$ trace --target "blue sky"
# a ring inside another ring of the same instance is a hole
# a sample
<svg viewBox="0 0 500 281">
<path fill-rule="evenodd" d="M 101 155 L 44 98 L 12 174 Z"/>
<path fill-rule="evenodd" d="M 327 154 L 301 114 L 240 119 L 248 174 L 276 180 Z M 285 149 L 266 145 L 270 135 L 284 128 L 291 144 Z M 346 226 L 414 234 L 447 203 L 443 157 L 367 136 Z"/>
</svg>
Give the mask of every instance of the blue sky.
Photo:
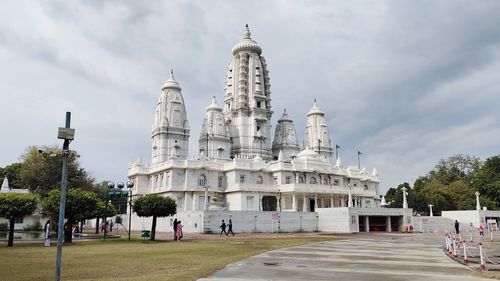
<svg viewBox="0 0 500 281">
<path fill-rule="evenodd" d="M 71 147 L 81 154 L 80 162 L 98 181 L 126 179 L 128 162 L 141 156 L 144 162 L 150 162 L 150 133 L 156 101 L 172 67 L 182 88 L 191 127 L 190 152 L 195 154 L 203 114 L 213 95 L 222 100 L 225 72 L 231 57 L 231 49 L 241 38 L 245 23 L 249 24 L 253 38 L 262 48 L 270 71 L 273 118 L 273 129 L 285 106 L 302 139 L 307 112 L 316 98 L 321 109 L 325 111 L 333 142 L 341 146 L 340 154 L 344 164 L 356 165 L 356 151 L 362 150 L 362 167 L 379 169 L 382 191 L 405 181 L 411 182 L 434 167 L 439 159 L 456 154 L 470 154 L 485 158 L 500 153 L 500 75 L 500 1 L 450 1 L 81 1 L 4 1 L 0 3 L 0 167 L 16 162 L 28 145 L 60 144 L 56 137 L 58 126 L 63 126 L 65 111 L 71 111 L 76 135 Z"/>
</svg>

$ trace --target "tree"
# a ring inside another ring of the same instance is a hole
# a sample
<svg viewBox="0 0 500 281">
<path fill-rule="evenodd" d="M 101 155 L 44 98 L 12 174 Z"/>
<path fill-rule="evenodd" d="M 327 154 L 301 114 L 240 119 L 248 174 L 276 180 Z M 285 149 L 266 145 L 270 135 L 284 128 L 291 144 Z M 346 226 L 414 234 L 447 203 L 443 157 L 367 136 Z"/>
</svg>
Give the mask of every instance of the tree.
<svg viewBox="0 0 500 281">
<path fill-rule="evenodd" d="M 476 190 L 478 190 L 481 195 L 487 197 L 491 201 L 495 202 L 495 207 L 500 208 L 500 155 L 488 158 L 479 170 L 475 176 L 474 181 L 474 186 Z"/>
<path fill-rule="evenodd" d="M 450 157 L 446 159 L 441 159 L 434 169 L 427 174 L 428 180 L 437 180 L 443 184 L 447 185 L 454 181 L 459 180 L 464 180 L 467 184 L 471 184 L 475 173 L 481 166 L 481 162 L 478 157 L 466 155 L 459 154 Z"/>
<path fill-rule="evenodd" d="M 10 224 L 9 228 L 8 247 L 13 247 L 13 240 L 15 221 L 16 218 L 22 218 L 30 215 L 36 210 L 39 200 L 37 195 L 31 194 L 7 193 L 2 193 L 0 196 L 0 216 L 8 219 Z"/>
<path fill-rule="evenodd" d="M 101 200 L 99 200 L 97 209 L 95 211 L 94 216 L 96 219 L 96 234 L 99 234 L 99 219 L 102 218 L 115 216 L 117 213 L 117 211 L 113 204 L 109 204 L 106 208 L 105 201 Z"/>
<path fill-rule="evenodd" d="M 61 187 L 62 163 L 62 149 L 55 146 L 45 146 L 41 147 L 31 146 L 27 148 L 25 153 L 21 156 L 22 164 L 20 172 L 20 177 L 22 185 L 30 190 L 30 192 L 38 194 L 45 198 L 52 189 Z M 84 169 L 80 167 L 76 157 L 71 154 L 68 158 L 68 187 L 77 187 L 86 190 L 92 190 L 94 179 Z"/>
<path fill-rule="evenodd" d="M 151 231 L 151 235 L 150 240 L 155 240 L 155 236 L 156 224 L 157 217 L 165 217 L 170 216 L 176 214 L 176 210 L 177 206 L 175 201 L 169 197 L 164 197 L 154 194 L 149 194 L 138 198 L 133 201 L 133 211 L 137 213 L 138 216 L 143 217 L 153 217 Z"/>
<path fill-rule="evenodd" d="M 3 168 L 0 168 L 0 184 L 2 183 L 4 178 L 7 177 L 9 181 L 9 186 L 13 189 L 22 189 L 23 187 L 20 176 L 20 173 L 22 164 L 20 163 L 13 163 Z"/>
<path fill-rule="evenodd" d="M 95 193 L 82 190 L 78 188 L 72 188 L 68 190 L 65 207 L 65 217 L 67 221 L 68 228 L 65 228 L 65 242 L 72 243 L 72 236 L 68 233 L 75 222 L 90 218 L 94 218 L 100 208 L 99 202 L 101 201 Z M 54 189 L 48 193 L 48 196 L 43 201 L 43 207 L 44 213 L 56 220 L 59 216 L 60 198 L 60 190 Z"/>
</svg>

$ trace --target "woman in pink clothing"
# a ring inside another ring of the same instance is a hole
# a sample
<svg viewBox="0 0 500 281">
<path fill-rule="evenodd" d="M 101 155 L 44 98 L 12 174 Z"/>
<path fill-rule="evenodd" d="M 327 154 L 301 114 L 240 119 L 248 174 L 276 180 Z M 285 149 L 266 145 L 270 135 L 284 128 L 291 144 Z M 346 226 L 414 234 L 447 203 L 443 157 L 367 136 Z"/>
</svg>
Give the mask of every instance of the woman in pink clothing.
<svg viewBox="0 0 500 281">
<path fill-rule="evenodd" d="M 178 241 L 180 241 L 182 237 L 182 225 L 180 220 L 179 219 L 177 226 L 177 235 Z"/>
</svg>

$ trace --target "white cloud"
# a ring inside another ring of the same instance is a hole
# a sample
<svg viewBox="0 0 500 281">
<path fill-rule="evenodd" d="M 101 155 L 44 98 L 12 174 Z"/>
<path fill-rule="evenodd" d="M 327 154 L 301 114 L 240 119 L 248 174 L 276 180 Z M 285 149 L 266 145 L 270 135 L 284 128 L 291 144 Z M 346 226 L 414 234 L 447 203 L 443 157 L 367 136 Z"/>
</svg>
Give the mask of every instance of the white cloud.
<svg viewBox="0 0 500 281">
<path fill-rule="evenodd" d="M 426 173 L 442 158 L 458 153 L 469 153 L 483 158 L 499 153 L 500 116 L 495 107 L 500 101 L 498 74 L 500 67 L 499 4 L 495 2 L 479 2 L 472 6 L 468 2 L 448 1 L 403 2 L 399 1 L 317 1 L 313 2 L 265 1 L 190 1 L 126 2 L 121 1 L 45 2 L 18 1 L 0 4 L 0 105 L 0 125 L 2 129 L 0 167 L 14 162 L 29 144 L 56 144 L 55 129 L 63 124 L 65 110 L 72 110 L 76 137 L 72 146 L 80 151 L 83 167 L 93 171 L 98 180 L 125 178 L 128 161 L 141 156 L 147 162 L 150 158 L 150 127 L 159 89 L 173 67 L 183 89 L 191 125 L 191 152 L 195 151 L 204 109 L 213 95 L 222 98 L 224 77 L 232 46 L 239 41 L 245 23 L 249 24 L 254 38 L 262 47 L 270 69 L 274 121 L 285 107 L 295 122 L 299 136 L 303 133 L 306 115 L 315 97 L 327 115 L 334 142 L 341 144 L 341 156 L 344 163 L 356 164 L 356 150 L 363 150 L 362 163 L 368 168 L 377 167 L 381 173 L 383 190 Z"/>
</svg>

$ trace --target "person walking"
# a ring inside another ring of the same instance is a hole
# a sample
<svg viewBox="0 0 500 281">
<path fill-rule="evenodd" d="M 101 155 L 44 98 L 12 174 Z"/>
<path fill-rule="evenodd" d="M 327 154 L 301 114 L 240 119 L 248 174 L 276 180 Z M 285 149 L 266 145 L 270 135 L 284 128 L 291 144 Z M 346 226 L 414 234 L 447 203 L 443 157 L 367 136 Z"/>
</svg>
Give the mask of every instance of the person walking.
<svg viewBox="0 0 500 281">
<path fill-rule="evenodd" d="M 177 224 L 177 238 L 179 242 L 180 242 L 183 235 L 182 234 L 182 227 L 183 227 L 180 220 L 179 220 Z"/>
<path fill-rule="evenodd" d="M 482 236 L 484 236 L 484 227 L 481 225 L 480 224 L 479 230 L 479 234 Z"/>
<path fill-rule="evenodd" d="M 219 228 L 221 229 L 220 236 L 222 235 L 223 232 L 227 237 L 228 233 L 226 231 L 226 224 L 223 218 L 222 221 L 222 222 Z"/>
<path fill-rule="evenodd" d="M 232 221 L 230 218 L 228 224 L 228 229 L 227 234 L 232 233 L 233 237 L 234 235 L 234 233 L 232 229 Z"/>
<path fill-rule="evenodd" d="M 175 241 L 177 241 L 177 231 L 178 221 L 176 217 L 173 223 L 174 240 Z"/>
<path fill-rule="evenodd" d="M 459 228 L 459 223 L 456 219 L 455 221 L 455 228 L 456 234 L 459 234 L 460 233 Z"/>
<path fill-rule="evenodd" d="M 114 231 L 113 230 L 114 223 L 112 219 L 109 220 L 110 232 Z"/>
<path fill-rule="evenodd" d="M 51 233 L 50 220 L 47 220 L 47 221 L 44 227 L 44 244 L 46 247 L 50 247 L 51 237 Z"/>
</svg>

